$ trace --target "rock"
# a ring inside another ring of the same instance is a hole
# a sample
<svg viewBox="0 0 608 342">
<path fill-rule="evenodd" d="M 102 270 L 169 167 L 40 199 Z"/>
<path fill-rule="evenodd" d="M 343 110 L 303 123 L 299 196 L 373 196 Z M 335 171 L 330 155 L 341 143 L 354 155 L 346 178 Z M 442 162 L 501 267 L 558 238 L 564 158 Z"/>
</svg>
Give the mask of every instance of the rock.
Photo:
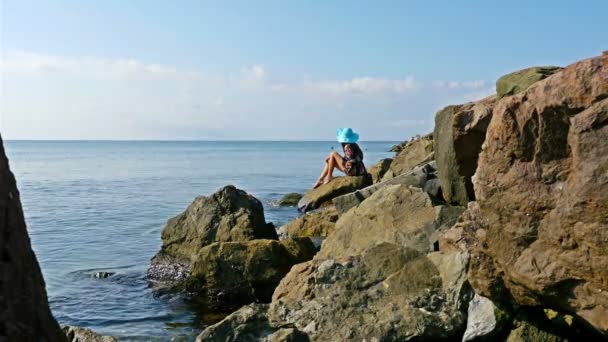
<svg viewBox="0 0 608 342">
<path fill-rule="evenodd" d="M 75 326 L 66 326 L 62 328 L 64 333 L 67 337 L 69 342 L 116 342 L 118 341 L 115 337 L 111 336 L 104 336 L 100 335 L 89 329 L 79 327 Z"/>
<path fill-rule="evenodd" d="M 495 95 L 476 102 L 471 102 L 463 105 L 451 106 L 446 107 L 438 112 L 435 117 L 434 142 L 434 150 L 443 196 L 448 203 L 466 206 L 469 201 L 475 200 L 475 195 L 471 178 L 476 172 L 478 157 L 485 139 L 486 130 L 492 117 L 492 111 L 496 103 Z"/>
<path fill-rule="evenodd" d="M 268 313 L 269 321 L 284 324 L 294 324 L 296 328 L 308 334 L 312 341 L 391 341 L 453 339 L 463 334 L 466 318 L 466 303 L 472 295 L 466 281 L 466 254 L 456 253 L 447 254 L 435 253 L 425 256 L 414 250 L 385 242 L 369 250 L 360 256 L 334 259 L 317 259 L 294 266 L 275 291 Z"/>
<path fill-rule="evenodd" d="M 434 178 L 435 166 L 434 160 L 428 163 L 415 168 L 409 172 L 401 175 L 364 188 L 335 198 L 332 201 L 340 215 L 352 208 L 358 205 L 377 191 L 389 185 L 402 184 L 421 188 L 425 187 L 427 182 Z M 430 192 L 434 190 L 429 187 Z"/>
<path fill-rule="evenodd" d="M 380 182 L 385 173 L 388 171 L 393 160 L 392 158 L 385 158 L 387 159 L 382 159 L 370 168 L 368 169 L 368 173 L 370 174 L 372 179 L 372 183 L 376 183 Z"/>
<path fill-rule="evenodd" d="M 196 259 L 193 263 L 191 274 L 186 281 L 186 289 L 197 297 L 213 305 L 215 303 L 246 304 L 254 301 L 269 302 L 276 286 L 294 264 L 310 260 L 314 255 L 315 249 L 310 239 L 302 238 L 303 239 L 273 240 L 257 240 L 242 242 L 230 242 L 214 243 L 201 249 Z"/>
<path fill-rule="evenodd" d="M 394 157 L 388 170 L 382 178 L 382 182 L 400 175 L 409 171 L 423 163 L 428 162 L 434 159 L 433 154 L 433 135 L 426 135 L 410 142 Z"/>
<path fill-rule="evenodd" d="M 324 205 L 331 204 L 331 200 L 336 197 L 352 192 L 372 184 L 371 177 L 367 176 L 354 176 L 336 177 L 330 182 L 310 191 L 305 194 L 298 204 L 298 208 L 301 212 L 305 212 L 319 208 Z"/>
<path fill-rule="evenodd" d="M 305 342 L 309 341 L 308 336 L 289 325 L 283 327 L 273 324 L 269 321 L 267 316 L 268 304 L 250 304 L 243 307 L 228 316 L 223 320 L 214 325 L 208 327 L 198 336 L 196 341 L 223 342 L 253 341 L 268 342 Z"/>
<path fill-rule="evenodd" d="M 94 278 L 103 279 L 108 278 L 116 273 L 114 272 L 109 272 L 102 271 L 98 272 L 95 272 L 93 275 Z"/>
<path fill-rule="evenodd" d="M 534 84 L 521 94 L 504 98 L 496 105 L 480 157 L 474 183 L 480 212 L 473 221 L 471 230 L 484 231 L 473 245 L 469 278 L 478 293 L 498 302 L 509 298 L 517 304 L 543 307 L 580 317 L 608 337 L 608 143 L 608 56 L 601 56 L 578 62 L 546 79 Z"/>
<path fill-rule="evenodd" d="M 15 178 L 9 167 L 2 140 L 0 136 L 0 341 L 66 341 L 65 336 L 51 313 L 49 306 L 43 278 L 37 259 L 31 247 Z"/>
<path fill-rule="evenodd" d="M 534 67 L 525 69 L 508 74 L 501 77 L 497 80 L 496 84 L 497 98 L 500 99 L 504 97 L 518 94 L 524 91 L 533 84 L 549 76 L 562 70 L 562 67 L 550 66 L 544 67 Z"/>
<path fill-rule="evenodd" d="M 388 185 L 377 191 L 357 207 L 347 212 L 340 217 L 333 232 L 324 240 L 318 258 L 332 258 L 344 256 L 357 255 L 381 242 L 389 242 L 408 247 L 423 253 L 433 251 L 439 232 L 452 226 L 464 209 L 460 207 L 433 206 L 430 196 L 419 189 L 402 185 Z"/>
<path fill-rule="evenodd" d="M 283 234 L 287 237 L 293 238 L 298 237 L 325 237 L 335 228 L 335 223 L 338 219 L 338 214 L 335 207 L 333 205 L 306 213 L 284 225 L 279 230 L 280 234 Z"/>
<path fill-rule="evenodd" d="M 473 298 L 469 303 L 468 309 L 467 326 L 462 341 L 487 340 L 494 340 L 496 336 L 508 320 L 508 315 L 502 310 L 498 308 L 488 299 L 477 294 Z"/>
<path fill-rule="evenodd" d="M 284 207 L 288 207 L 297 206 L 297 205 L 299 201 L 303 196 L 302 194 L 296 193 L 289 193 L 285 195 L 284 195 L 278 203 L 279 206 Z"/>
<path fill-rule="evenodd" d="M 208 197 L 199 196 L 194 201 L 184 212 L 168 221 L 162 232 L 162 245 L 161 250 L 152 260 L 152 266 L 148 272 L 149 277 L 158 280 L 175 280 L 170 276 L 177 276 L 178 271 L 188 269 L 189 265 L 198 254 L 201 248 L 214 242 L 248 241 L 255 239 L 279 239 L 273 225 L 265 221 L 262 203 L 254 197 L 232 186 L 227 186 Z"/>
</svg>

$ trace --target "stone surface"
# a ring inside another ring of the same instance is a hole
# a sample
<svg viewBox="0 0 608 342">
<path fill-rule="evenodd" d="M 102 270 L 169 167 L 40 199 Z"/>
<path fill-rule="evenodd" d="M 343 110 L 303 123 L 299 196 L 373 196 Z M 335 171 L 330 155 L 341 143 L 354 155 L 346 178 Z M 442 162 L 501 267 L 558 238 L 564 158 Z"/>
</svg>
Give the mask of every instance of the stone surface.
<svg viewBox="0 0 608 342">
<path fill-rule="evenodd" d="M 255 341 L 264 342 L 305 342 L 309 341 L 308 336 L 289 325 L 283 327 L 270 323 L 267 316 L 268 304 L 250 304 L 243 307 L 228 316 L 223 320 L 214 325 L 208 327 L 198 336 L 196 341 L 221 342 Z"/>
<path fill-rule="evenodd" d="M 357 207 L 347 212 L 340 217 L 333 232 L 324 240 L 318 257 L 323 258 L 357 255 L 381 242 L 390 242 L 409 247 L 423 253 L 430 252 L 438 238 L 438 234 L 452 226 L 464 209 L 460 207 L 434 206 L 430 196 L 420 189 L 401 185 L 389 185 L 377 191 Z"/>
<path fill-rule="evenodd" d="M 35 255 L 31 247 L 15 178 L 9 167 L 2 140 L 0 137 L 0 341 L 65 341 L 66 338 L 50 311 L 43 277 Z"/>
<path fill-rule="evenodd" d="M 335 228 L 335 223 L 338 219 L 338 214 L 334 205 L 332 205 L 306 213 L 282 226 L 279 230 L 279 234 L 284 236 L 293 238 L 298 237 L 325 237 Z"/>
<path fill-rule="evenodd" d="M 546 79 L 534 84 L 521 94 L 502 99 L 495 107 L 475 178 L 475 184 L 479 213 L 471 224 L 478 241 L 473 244 L 469 278 L 479 293 L 496 301 L 511 300 L 519 304 L 539 306 L 578 316 L 604 334 L 608 336 L 608 143 L 608 56 L 601 56 L 578 62 Z"/>
<path fill-rule="evenodd" d="M 429 340 L 453 339 L 462 336 L 466 321 L 466 302 L 470 299 L 471 293 L 466 281 L 467 254 L 455 253 L 433 253 L 425 256 L 414 250 L 385 242 L 369 250 L 360 256 L 334 259 L 317 259 L 294 266 L 275 291 L 268 313 L 270 321 L 285 324 L 293 323 L 297 329 L 306 333 L 314 341 L 403 341 L 412 339 Z"/>
<path fill-rule="evenodd" d="M 438 112 L 435 117 L 434 140 L 434 150 L 443 196 L 448 203 L 466 206 L 468 202 L 476 199 L 471 178 L 476 172 L 478 157 L 485 139 L 486 130 L 492 117 L 492 112 L 496 102 L 495 95 L 482 100 L 454 106 L 448 106 Z"/>
<path fill-rule="evenodd" d="M 421 165 L 406 173 L 398 176 L 364 188 L 335 198 L 332 201 L 335 206 L 337 211 L 340 215 L 352 208 L 358 205 L 377 191 L 389 185 L 402 184 L 417 187 L 424 188 L 427 182 L 435 176 L 435 162 L 433 161 L 428 163 Z"/>
<path fill-rule="evenodd" d="M 266 224 L 262 203 L 254 197 L 232 186 L 227 186 L 208 197 L 199 196 L 194 201 L 184 212 L 168 221 L 162 232 L 162 245 L 161 250 L 153 260 L 153 264 L 173 258 L 177 261 L 184 263 L 190 263 L 202 247 L 215 242 L 244 241 L 256 239 L 278 239 L 277 234 L 272 224 Z"/>
<path fill-rule="evenodd" d="M 331 204 L 331 200 L 336 197 L 352 192 L 370 185 L 372 181 L 370 176 L 347 176 L 343 177 L 336 177 L 330 182 L 310 191 L 305 194 L 298 204 L 298 208 L 301 212 L 305 212 L 319 208 L 324 205 Z"/>
<path fill-rule="evenodd" d="M 111 336 L 104 336 L 100 335 L 89 329 L 79 327 L 75 326 L 66 326 L 62 328 L 69 342 L 116 342 L 118 341 L 115 337 Z"/>
<path fill-rule="evenodd" d="M 504 97 L 518 94 L 524 91 L 533 84 L 563 69 L 561 67 L 549 66 L 545 67 L 534 67 L 525 69 L 508 74 L 501 77 L 497 80 L 496 85 L 497 96 L 499 100 Z"/>
<path fill-rule="evenodd" d="M 388 171 L 393 160 L 392 158 L 386 158 L 379 161 L 374 165 L 368 169 L 368 173 L 371 175 L 372 181 L 373 183 L 377 183 L 380 182 L 385 173 Z"/>
<path fill-rule="evenodd" d="M 429 162 L 434 159 L 433 154 L 433 136 L 429 134 L 411 141 L 394 157 L 389 168 L 381 179 L 384 181 L 393 178 L 409 171 L 423 163 Z"/>
<path fill-rule="evenodd" d="M 500 329 L 504 326 L 508 318 L 506 313 L 495 306 L 493 302 L 490 300 L 477 294 L 473 298 L 469 303 L 467 321 L 467 327 L 463 337 L 462 341 L 488 340 L 493 339 L 500 333 Z"/>
<path fill-rule="evenodd" d="M 289 193 L 285 195 L 279 200 L 278 205 L 282 207 L 288 207 L 297 206 L 297 204 L 303 196 L 302 194 L 298 193 Z"/>
<path fill-rule="evenodd" d="M 212 305 L 216 303 L 245 304 L 255 301 L 269 302 L 276 286 L 294 264 L 310 260 L 314 255 L 315 249 L 310 239 L 302 238 L 303 239 L 273 240 L 257 240 L 242 242 L 232 242 L 214 243 L 202 248 L 192 265 L 192 271 L 186 282 L 186 289 L 197 297 L 203 299 Z"/>
</svg>

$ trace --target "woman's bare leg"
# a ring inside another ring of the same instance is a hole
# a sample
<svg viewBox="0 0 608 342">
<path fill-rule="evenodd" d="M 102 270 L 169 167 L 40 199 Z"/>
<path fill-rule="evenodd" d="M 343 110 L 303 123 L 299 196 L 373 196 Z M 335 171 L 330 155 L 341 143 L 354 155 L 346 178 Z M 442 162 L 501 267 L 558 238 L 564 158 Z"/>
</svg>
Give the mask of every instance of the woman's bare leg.
<svg viewBox="0 0 608 342">
<path fill-rule="evenodd" d="M 328 159 L 329 159 L 327 164 L 328 168 L 326 177 L 327 179 L 326 183 L 330 182 L 333 178 L 333 172 L 334 168 L 336 168 L 343 172 L 344 171 L 343 162 L 343 158 L 336 152 L 332 152 L 329 157 Z"/>
<path fill-rule="evenodd" d="M 323 184 L 329 168 L 328 165 L 328 161 L 326 161 L 324 168 L 319 177 L 317 181 L 313 186 L 313 189 L 316 188 L 322 184 Z"/>
</svg>

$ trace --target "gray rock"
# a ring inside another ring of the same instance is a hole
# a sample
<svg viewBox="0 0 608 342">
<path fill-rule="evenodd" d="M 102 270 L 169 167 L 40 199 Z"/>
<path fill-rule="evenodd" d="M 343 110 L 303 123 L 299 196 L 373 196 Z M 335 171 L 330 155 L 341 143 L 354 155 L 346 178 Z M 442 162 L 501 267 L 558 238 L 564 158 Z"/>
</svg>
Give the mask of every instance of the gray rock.
<svg viewBox="0 0 608 342">
<path fill-rule="evenodd" d="M 332 199 L 337 197 L 360 189 L 372 184 L 371 176 L 367 175 L 365 176 L 354 176 L 336 177 L 330 182 L 312 190 L 308 191 L 298 203 L 298 209 L 302 212 L 306 212 L 331 204 Z"/>
<path fill-rule="evenodd" d="M 462 340 L 463 342 L 483 338 L 488 338 L 496 334 L 499 329 L 499 320 L 496 316 L 497 309 L 491 300 L 488 299 L 477 294 L 476 294 L 469 304 L 468 310 L 467 327 Z"/>
<path fill-rule="evenodd" d="M 75 326 L 64 326 L 63 330 L 69 342 L 116 342 L 118 341 L 115 337 L 111 336 L 104 336 L 100 335 L 89 329 L 79 327 Z"/>
<path fill-rule="evenodd" d="M 114 272 L 109 272 L 102 271 L 98 272 L 95 272 L 93 275 L 94 278 L 103 279 L 108 278 L 116 273 Z"/>
</svg>

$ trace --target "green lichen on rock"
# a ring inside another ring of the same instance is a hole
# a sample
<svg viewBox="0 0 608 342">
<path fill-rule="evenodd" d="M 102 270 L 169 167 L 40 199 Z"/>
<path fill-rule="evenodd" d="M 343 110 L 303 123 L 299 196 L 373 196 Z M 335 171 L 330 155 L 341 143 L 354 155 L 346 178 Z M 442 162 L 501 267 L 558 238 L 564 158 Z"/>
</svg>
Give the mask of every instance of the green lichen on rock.
<svg viewBox="0 0 608 342">
<path fill-rule="evenodd" d="M 506 96 L 514 95 L 524 91 L 532 84 L 545 78 L 561 70 L 561 67 L 551 66 L 546 66 L 542 67 L 534 67 L 521 70 L 505 75 L 499 78 L 496 83 L 497 98 L 500 99 Z"/>
<path fill-rule="evenodd" d="M 289 207 L 296 206 L 299 201 L 302 197 L 303 195 L 299 193 L 289 193 L 285 195 L 279 200 L 278 205 L 282 207 Z"/>
</svg>

